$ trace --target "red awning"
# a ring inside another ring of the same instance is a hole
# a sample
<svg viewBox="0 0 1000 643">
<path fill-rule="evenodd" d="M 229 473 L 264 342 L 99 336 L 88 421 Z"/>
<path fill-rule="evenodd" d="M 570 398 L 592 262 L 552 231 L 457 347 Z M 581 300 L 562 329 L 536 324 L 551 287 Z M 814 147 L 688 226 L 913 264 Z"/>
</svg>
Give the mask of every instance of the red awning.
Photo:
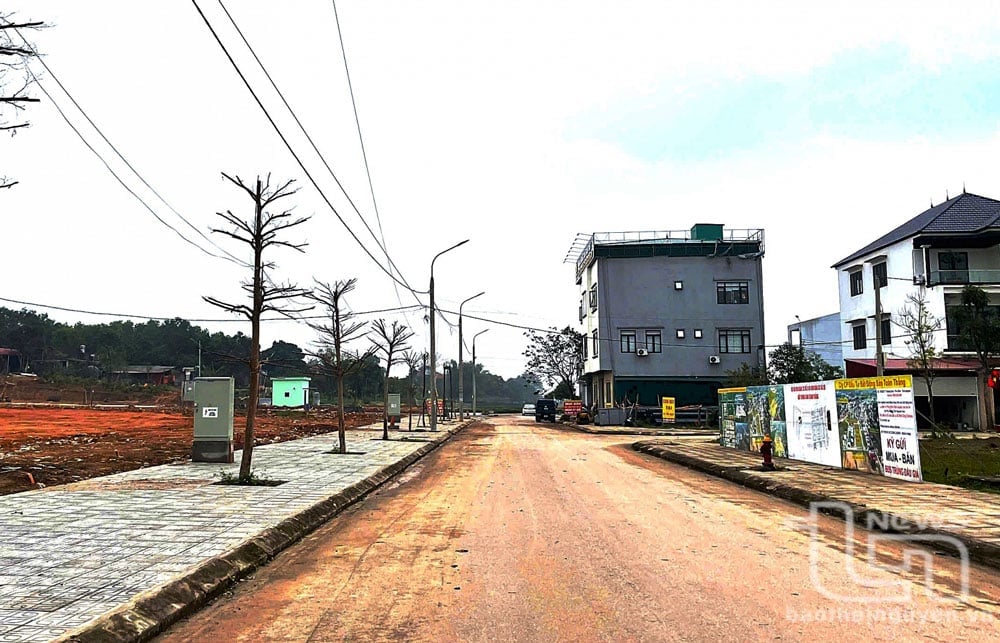
<svg viewBox="0 0 1000 643">
<path fill-rule="evenodd" d="M 932 360 L 934 371 L 963 372 L 973 372 L 980 368 L 978 360 L 966 358 L 957 358 L 943 357 Z M 875 359 L 860 358 L 856 359 L 845 359 L 845 376 L 850 377 L 867 377 L 876 375 L 876 368 Z M 917 370 L 909 365 L 907 359 L 893 358 L 885 358 L 885 371 L 904 372 L 913 372 Z"/>
</svg>

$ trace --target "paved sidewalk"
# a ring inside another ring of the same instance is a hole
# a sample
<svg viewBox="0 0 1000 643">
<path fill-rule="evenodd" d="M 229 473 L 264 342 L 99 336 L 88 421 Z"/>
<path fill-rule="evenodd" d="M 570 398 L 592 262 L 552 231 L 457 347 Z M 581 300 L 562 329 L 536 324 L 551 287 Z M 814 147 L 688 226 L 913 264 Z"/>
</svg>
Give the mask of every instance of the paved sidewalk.
<svg viewBox="0 0 1000 643">
<path fill-rule="evenodd" d="M 1000 568 L 1000 495 L 933 483 L 918 483 L 798 461 L 775 458 L 779 471 L 767 472 L 761 470 L 761 457 L 757 454 L 730 449 L 708 442 L 650 440 L 632 444 L 634 449 L 789 500 L 808 507 L 811 502 L 832 501 L 845 503 L 851 507 L 856 523 L 867 525 L 870 516 L 883 519 L 878 524 L 890 524 L 902 533 L 938 534 L 955 538 L 967 547 L 971 558 L 991 567 Z"/>
<path fill-rule="evenodd" d="M 200 604 L 388 479 L 461 429 L 453 423 L 436 433 L 393 431 L 390 441 L 382 441 L 380 431 L 347 431 L 348 451 L 364 455 L 330 454 L 337 445 L 337 433 L 254 447 L 253 469 L 259 477 L 287 481 L 278 487 L 218 485 L 222 472 L 238 473 L 240 452 L 234 464 L 188 463 L 151 467 L 51 488 L 0 497 L 0 641 L 101 640 L 107 641 L 144 639 Z"/>
</svg>

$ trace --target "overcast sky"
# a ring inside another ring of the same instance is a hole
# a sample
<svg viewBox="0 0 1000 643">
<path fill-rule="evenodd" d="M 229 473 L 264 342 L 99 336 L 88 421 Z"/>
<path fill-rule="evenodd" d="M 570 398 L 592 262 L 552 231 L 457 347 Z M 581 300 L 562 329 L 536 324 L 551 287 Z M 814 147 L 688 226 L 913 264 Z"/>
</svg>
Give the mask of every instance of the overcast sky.
<svg viewBox="0 0 1000 643">
<path fill-rule="evenodd" d="M 566 253 L 577 232 L 687 229 L 698 221 L 765 230 L 764 288 L 767 344 L 784 342 L 786 324 L 837 311 L 836 277 L 831 264 L 961 188 L 1000 199 L 998 116 L 1000 112 L 1000 14 L 987 3 L 815 3 L 787 2 L 383 1 L 339 0 L 339 16 L 384 238 L 394 262 L 412 287 L 426 291 L 432 255 L 465 238 L 471 242 L 439 259 L 434 270 L 438 304 L 453 311 L 464 297 L 487 291 L 464 308 L 467 314 L 531 327 L 575 324 L 578 293 Z M 250 214 L 248 198 L 219 177 L 221 172 L 295 180 L 300 191 L 284 202 L 313 219 L 287 236 L 310 243 L 303 255 L 277 248 L 274 279 L 302 284 L 356 277 L 360 283 L 350 302 L 358 312 L 416 304 L 418 298 L 393 284 L 355 242 L 295 162 L 227 60 L 191 2 L 9 0 L 2 5 L 20 20 L 44 20 L 52 26 L 32 36 L 52 74 L 35 65 L 51 95 L 25 112 L 32 126 L 0 141 L 0 173 L 21 182 L 0 195 L 4 231 L 2 298 L 87 310 L 190 319 L 226 318 L 201 296 L 234 300 L 246 271 L 187 244 L 125 190 L 57 113 L 56 104 L 114 170 L 166 222 L 213 253 L 219 253 L 160 201 L 119 160 L 54 82 L 57 78 L 143 178 L 192 225 L 232 254 L 248 258 L 245 247 L 207 230 L 220 224 L 216 211 Z M 227 7 L 369 225 L 378 233 L 330 0 L 228 0 Z M 301 134 L 215 0 L 197 1 L 332 204 L 373 255 L 386 263 L 373 238 Z M 465 318 L 465 336 L 490 328 L 477 342 L 477 356 L 487 369 L 509 378 L 523 371 L 523 331 Z M 314 334 L 299 321 L 267 324 L 263 344 L 279 338 L 309 347 Z M 384 313 L 415 328 L 414 349 L 426 350 L 428 331 L 422 313 Z M 457 332 L 439 323 L 438 347 L 445 359 L 457 358 Z M 112 319 L 37 307 L 58 321 L 95 323 Z M 248 330 L 244 323 L 196 322 L 213 330 Z"/>
</svg>

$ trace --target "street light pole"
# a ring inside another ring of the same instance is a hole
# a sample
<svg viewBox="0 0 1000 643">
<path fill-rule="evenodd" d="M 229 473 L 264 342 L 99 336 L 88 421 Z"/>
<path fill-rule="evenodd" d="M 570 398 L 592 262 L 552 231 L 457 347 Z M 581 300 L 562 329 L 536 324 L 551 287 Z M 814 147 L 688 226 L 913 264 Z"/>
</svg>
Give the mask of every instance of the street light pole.
<svg viewBox="0 0 1000 643">
<path fill-rule="evenodd" d="M 473 388 L 472 399 L 472 414 L 475 418 L 477 406 L 476 377 L 476 355 L 475 344 L 476 338 L 489 330 L 490 329 L 486 329 L 481 331 L 473 336 L 472 345 L 472 366 L 473 370 L 472 377 L 472 384 Z"/>
<path fill-rule="evenodd" d="M 436 376 L 436 344 L 435 321 L 436 312 L 435 308 L 434 289 L 434 275 L 433 270 L 436 259 L 445 253 L 458 247 L 470 241 L 466 239 L 438 253 L 432 260 L 430 268 L 429 298 L 430 302 L 430 349 L 431 371 L 432 386 L 431 387 L 431 409 L 430 413 L 431 431 L 437 431 L 437 399 Z"/>
<path fill-rule="evenodd" d="M 485 290 L 464 300 L 460 303 L 459 310 L 458 334 L 459 342 L 459 381 L 458 385 L 459 405 L 459 422 L 464 421 L 464 413 L 463 358 L 463 341 L 462 308 L 464 304 L 484 294 Z"/>
</svg>

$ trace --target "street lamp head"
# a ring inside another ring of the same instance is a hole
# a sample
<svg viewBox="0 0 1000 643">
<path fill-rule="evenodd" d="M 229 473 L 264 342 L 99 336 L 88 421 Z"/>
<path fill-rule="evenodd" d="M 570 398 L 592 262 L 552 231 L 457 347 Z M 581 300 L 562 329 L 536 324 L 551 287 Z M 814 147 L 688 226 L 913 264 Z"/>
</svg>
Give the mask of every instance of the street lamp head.
<svg viewBox="0 0 1000 643">
<path fill-rule="evenodd" d="M 431 276 L 433 279 L 433 271 L 434 263 L 438 257 L 458 247 L 463 245 L 469 241 L 469 238 L 453 245 L 450 247 L 436 254 L 432 260 L 431 265 Z"/>
</svg>

